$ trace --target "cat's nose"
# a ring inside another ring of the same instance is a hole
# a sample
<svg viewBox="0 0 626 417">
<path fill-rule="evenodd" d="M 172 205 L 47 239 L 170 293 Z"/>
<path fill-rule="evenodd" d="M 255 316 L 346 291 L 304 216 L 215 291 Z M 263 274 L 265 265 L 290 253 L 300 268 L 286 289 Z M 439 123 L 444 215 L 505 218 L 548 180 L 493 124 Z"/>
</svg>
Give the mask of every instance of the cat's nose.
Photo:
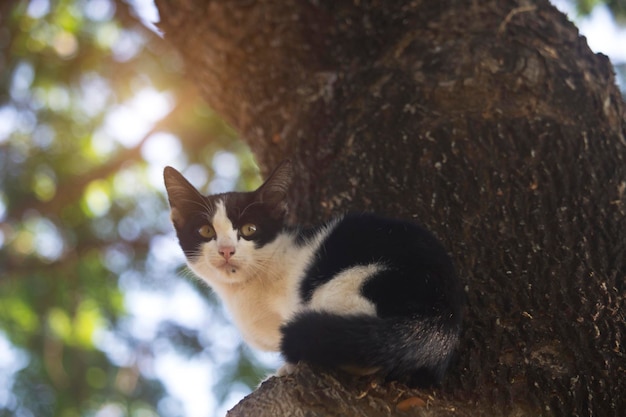
<svg viewBox="0 0 626 417">
<path fill-rule="evenodd" d="M 219 247 L 218 250 L 219 254 L 227 261 L 235 254 L 235 248 L 231 246 L 227 246 L 223 247 Z"/>
</svg>

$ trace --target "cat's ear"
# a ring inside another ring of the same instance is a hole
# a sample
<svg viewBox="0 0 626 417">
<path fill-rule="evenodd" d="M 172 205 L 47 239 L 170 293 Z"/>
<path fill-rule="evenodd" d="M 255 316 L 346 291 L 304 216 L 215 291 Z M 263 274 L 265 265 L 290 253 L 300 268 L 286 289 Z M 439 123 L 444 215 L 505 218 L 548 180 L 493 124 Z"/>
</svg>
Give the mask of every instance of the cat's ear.
<svg viewBox="0 0 626 417">
<path fill-rule="evenodd" d="M 287 194 L 292 178 L 292 165 L 290 160 L 284 160 L 272 173 L 262 186 L 260 186 L 255 192 L 259 200 L 264 203 L 274 207 L 283 213 L 286 212 L 287 204 Z"/>
<path fill-rule="evenodd" d="M 199 191 L 190 183 L 184 177 L 179 171 L 169 166 L 164 168 L 164 180 L 170 206 L 171 210 L 171 220 L 177 226 L 182 226 L 186 217 L 185 214 L 191 211 L 196 210 L 203 205 L 203 198 Z"/>
</svg>

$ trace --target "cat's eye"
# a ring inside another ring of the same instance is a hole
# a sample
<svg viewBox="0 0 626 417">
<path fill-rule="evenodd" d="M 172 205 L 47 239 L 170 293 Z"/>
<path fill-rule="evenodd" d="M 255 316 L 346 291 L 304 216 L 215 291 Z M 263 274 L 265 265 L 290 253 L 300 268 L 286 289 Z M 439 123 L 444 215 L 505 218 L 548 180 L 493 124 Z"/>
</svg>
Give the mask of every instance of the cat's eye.
<svg viewBox="0 0 626 417">
<path fill-rule="evenodd" d="M 204 238 L 209 239 L 213 239 L 216 235 L 215 231 L 211 225 L 203 225 L 197 230 L 198 234 Z"/>
<path fill-rule="evenodd" d="M 257 231 L 257 227 L 253 224 L 249 223 L 244 225 L 240 228 L 240 232 L 243 237 L 250 237 L 256 233 Z"/>
</svg>

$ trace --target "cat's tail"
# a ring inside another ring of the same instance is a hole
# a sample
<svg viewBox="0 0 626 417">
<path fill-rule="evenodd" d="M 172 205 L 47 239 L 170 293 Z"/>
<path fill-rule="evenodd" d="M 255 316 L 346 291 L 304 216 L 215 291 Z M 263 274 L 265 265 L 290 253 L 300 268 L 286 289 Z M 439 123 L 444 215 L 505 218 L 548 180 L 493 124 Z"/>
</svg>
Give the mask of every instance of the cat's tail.
<svg viewBox="0 0 626 417">
<path fill-rule="evenodd" d="M 340 368 L 356 373 L 380 373 L 390 379 L 402 381 L 415 386 L 426 386 L 440 383 L 459 337 L 459 325 L 458 318 L 437 316 L 423 317 L 402 317 L 382 318 L 365 315 L 341 315 L 325 312 L 307 311 L 297 315 L 281 328 L 282 332 L 281 351 L 287 361 L 293 364 L 302 361 L 329 368 Z"/>
</svg>

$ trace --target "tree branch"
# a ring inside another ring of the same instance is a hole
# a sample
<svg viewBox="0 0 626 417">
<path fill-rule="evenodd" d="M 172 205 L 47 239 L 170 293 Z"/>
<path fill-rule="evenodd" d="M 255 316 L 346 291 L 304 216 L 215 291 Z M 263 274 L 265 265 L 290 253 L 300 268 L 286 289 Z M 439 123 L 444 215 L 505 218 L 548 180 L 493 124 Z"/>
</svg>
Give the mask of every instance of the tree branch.
<svg viewBox="0 0 626 417">
<path fill-rule="evenodd" d="M 301 364 L 292 375 L 284 377 L 273 377 L 267 380 L 252 394 L 237 405 L 228 413 L 226 417 L 242 417 L 254 415 L 256 417 L 270 417 L 290 415 L 306 410 L 306 415 L 311 417 L 322 416 L 381 417 L 386 416 L 444 417 L 474 416 L 484 414 L 469 414 L 465 411 L 473 404 L 439 397 L 443 395 L 435 390 L 415 390 L 394 382 L 386 384 L 372 378 L 356 378 L 340 373 L 330 373 Z M 500 414 L 492 414 L 487 414 L 494 417 Z"/>
<path fill-rule="evenodd" d="M 33 196 L 22 201 L 18 205 L 9 208 L 9 218 L 20 219 L 26 211 L 32 210 L 42 213 L 60 213 L 63 208 L 69 204 L 78 201 L 84 193 L 85 187 L 95 180 L 107 178 L 120 170 L 123 166 L 141 160 L 141 149 L 147 140 L 155 133 L 168 128 L 175 121 L 188 112 L 195 105 L 196 101 L 182 98 L 173 108 L 170 113 L 156 123 L 140 140 L 135 146 L 120 150 L 115 156 L 105 163 L 81 175 L 65 179 L 63 183 L 58 184 L 56 193 L 50 201 L 41 201 Z M 189 97 L 192 93 L 191 89 L 182 93 L 180 97 Z"/>
</svg>

